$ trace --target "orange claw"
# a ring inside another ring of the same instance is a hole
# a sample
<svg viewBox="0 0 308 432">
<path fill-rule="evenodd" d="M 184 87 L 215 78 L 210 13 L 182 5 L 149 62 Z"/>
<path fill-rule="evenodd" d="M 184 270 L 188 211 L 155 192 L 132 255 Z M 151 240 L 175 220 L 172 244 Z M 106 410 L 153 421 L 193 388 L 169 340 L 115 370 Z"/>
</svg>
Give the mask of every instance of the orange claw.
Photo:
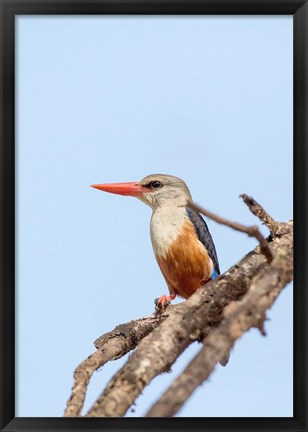
<svg viewBox="0 0 308 432">
<path fill-rule="evenodd" d="M 167 296 L 166 295 L 162 295 L 162 296 L 155 300 L 156 307 L 159 308 L 164 307 L 170 304 L 171 301 L 175 299 L 176 295 L 174 294 Z"/>
</svg>

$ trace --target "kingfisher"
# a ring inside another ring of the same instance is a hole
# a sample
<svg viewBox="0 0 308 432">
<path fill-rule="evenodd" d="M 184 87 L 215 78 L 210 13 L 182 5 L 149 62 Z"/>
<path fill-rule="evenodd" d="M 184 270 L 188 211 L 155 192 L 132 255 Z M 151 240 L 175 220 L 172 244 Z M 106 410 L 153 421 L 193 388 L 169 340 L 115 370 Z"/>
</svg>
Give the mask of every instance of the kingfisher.
<svg viewBox="0 0 308 432">
<path fill-rule="evenodd" d="M 185 182 L 179 178 L 171 175 L 161 174 L 150 174 L 138 182 L 96 184 L 90 185 L 99 190 L 115 194 L 136 197 L 152 208 L 152 215 L 150 225 L 150 234 L 155 257 L 168 287 L 169 295 L 161 295 L 156 304 L 161 307 L 167 305 L 178 296 L 185 299 L 189 297 L 199 288 L 220 274 L 218 259 L 214 243 L 206 223 L 200 214 L 191 206 L 192 196 Z"/>
</svg>

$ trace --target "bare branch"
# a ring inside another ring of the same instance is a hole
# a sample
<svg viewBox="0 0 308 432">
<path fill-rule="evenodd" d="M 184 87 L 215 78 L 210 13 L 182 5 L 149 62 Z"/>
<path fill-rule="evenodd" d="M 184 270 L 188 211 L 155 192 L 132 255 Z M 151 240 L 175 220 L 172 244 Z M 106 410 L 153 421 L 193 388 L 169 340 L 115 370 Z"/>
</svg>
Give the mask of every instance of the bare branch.
<svg viewBox="0 0 308 432">
<path fill-rule="evenodd" d="M 148 417 L 169 417 L 175 415 L 192 393 L 203 381 L 207 379 L 219 361 L 223 360 L 238 338 L 245 332 L 252 327 L 258 327 L 264 335 L 263 321 L 264 322 L 266 310 L 271 307 L 280 292 L 293 278 L 293 258 L 291 252 L 287 253 L 283 250 L 278 250 L 275 258 L 266 270 L 261 269 L 253 278 L 250 289 L 240 302 L 232 302 L 225 308 L 224 313 L 225 318 L 218 328 L 213 330 L 203 342 L 205 346 L 200 351 L 183 372 L 172 384 L 163 395 L 153 406 L 146 415 Z"/>
<path fill-rule="evenodd" d="M 189 344 L 196 340 L 203 340 L 215 326 L 219 324 L 223 318 L 223 308 L 232 301 L 241 299 L 250 286 L 253 275 L 264 267 L 264 260 L 263 255 L 255 251 L 250 253 L 223 275 L 198 290 L 186 301 L 167 311 L 169 315 L 163 322 L 139 343 L 136 349 L 122 368 L 111 380 L 104 391 L 86 416 L 95 417 L 123 416 L 144 388 L 156 376 L 164 371 L 168 371 L 173 363 Z M 288 224 L 289 234 L 280 238 L 274 239 L 270 244 L 271 252 L 275 253 L 279 247 L 289 253 L 292 249 L 293 224 Z"/>
<path fill-rule="evenodd" d="M 242 260 L 223 275 L 201 288 L 185 302 L 171 306 L 148 317 L 117 326 L 114 330 L 103 335 L 95 341 L 97 351 L 91 355 L 76 368 L 71 396 L 67 404 L 65 416 L 80 416 L 84 401 L 87 387 L 93 373 L 107 362 L 121 357 L 133 349 L 137 348 L 123 367 L 111 380 L 104 391 L 86 416 L 123 416 L 144 388 L 157 375 L 168 370 L 174 362 L 190 343 L 201 340 L 205 346 L 184 372 L 175 382 L 157 404 L 149 411 L 148 416 L 172 415 L 180 408 L 191 393 L 211 372 L 218 361 L 222 364 L 235 340 L 250 327 L 255 325 L 264 333 L 263 323 L 266 308 L 270 306 L 276 297 L 270 297 L 273 293 L 277 296 L 282 288 L 283 271 L 275 278 L 279 280 L 271 292 L 262 293 L 259 289 L 256 295 L 271 299 L 271 303 L 263 303 L 263 312 L 256 309 L 261 305 L 261 297 L 256 297 L 253 303 L 248 303 L 254 286 L 259 286 L 258 277 L 263 280 L 269 272 L 276 268 L 277 261 L 272 258 L 279 248 L 287 256 L 292 249 L 293 235 L 293 222 L 283 223 L 275 222 L 254 199 L 245 195 L 241 196 L 252 212 L 271 229 L 272 240 L 269 244 L 263 237 L 256 226 L 248 227 L 220 217 L 191 202 L 191 204 L 197 211 L 218 222 L 256 238 L 260 242 L 260 247 L 246 255 Z M 172 404 L 163 402 L 165 398 L 170 399 L 170 393 L 177 402 Z M 250 294 L 244 298 L 242 302 L 238 302 L 246 293 L 250 285 Z M 202 374 L 193 374 L 202 367 Z M 265 264 L 263 255 L 267 260 L 271 265 Z"/>
<path fill-rule="evenodd" d="M 244 202 L 249 208 L 252 213 L 261 220 L 261 222 L 265 224 L 269 229 L 271 232 L 271 228 L 276 222 L 274 220 L 265 210 L 253 197 L 249 196 L 246 194 L 241 194 L 240 197 L 242 198 Z"/>
<path fill-rule="evenodd" d="M 245 233 L 251 237 L 256 238 L 259 242 L 261 251 L 266 258 L 268 262 L 272 261 L 273 257 L 267 241 L 262 235 L 259 230 L 257 226 L 253 226 L 249 227 L 246 226 L 219 216 L 207 210 L 195 203 L 189 204 L 197 211 L 202 214 L 220 224 L 222 224 L 241 232 Z"/>
<path fill-rule="evenodd" d="M 137 343 L 141 340 L 156 327 L 163 320 L 168 316 L 167 312 L 159 317 L 152 316 L 146 317 L 117 326 L 114 330 L 105 334 L 97 339 L 94 343 L 98 350 L 92 354 L 77 367 L 74 373 L 74 381 L 70 398 L 68 401 L 64 416 L 80 416 L 86 394 L 87 387 L 94 372 L 109 361 L 120 358 L 136 347 Z"/>
<path fill-rule="evenodd" d="M 245 194 L 241 194 L 240 196 L 253 214 L 261 220 L 263 224 L 265 224 L 270 231 L 273 237 L 278 236 L 284 235 L 288 230 L 287 223 L 278 222 L 274 220 L 256 200 L 252 197 Z"/>
</svg>

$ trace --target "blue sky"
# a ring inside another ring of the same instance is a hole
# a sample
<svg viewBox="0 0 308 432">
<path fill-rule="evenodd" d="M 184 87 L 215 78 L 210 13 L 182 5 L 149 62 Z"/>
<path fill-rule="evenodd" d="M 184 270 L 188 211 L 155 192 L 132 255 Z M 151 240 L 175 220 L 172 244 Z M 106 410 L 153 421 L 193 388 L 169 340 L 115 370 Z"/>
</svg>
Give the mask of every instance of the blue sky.
<svg viewBox="0 0 308 432">
<path fill-rule="evenodd" d="M 139 180 L 148 174 L 160 172 L 179 176 L 186 181 L 196 202 L 218 214 L 247 225 L 258 223 L 238 197 L 242 193 L 247 193 L 259 201 L 274 218 L 283 221 L 292 220 L 292 85 L 292 37 L 293 25 L 291 16 L 192 16 L 188 17 L 108 16 L 67 17 L 19 16 L 17 22 L 16 162 L 17 170 L 16 186 L 17 334 L 17 416 L 62 416 L 70 392 L 74 368 L 94 350 L 93 340 L 117 325 L 152 313 L 155 298 L 168 292 L 153 255 L 149 233 L 150 209 L 136 199 L 101 193 L 89 184 Z M 288 285 L 269 312 L 266 327 L 268 334 L 264 339 L 255 329 L 250 331 L 235 345 L 227 368 L 217 367 L 210 379 L 199 388 L 178 415 L 219 417 L 293 416 L 292 371 L 292 286 Z M 216 245 L 221 270 L 225 271 L 256 245 L 254 239 L 207 220 Z M 174 365 L 171 373 L 157 377 L 136 401 L 135 412 L 128 412 L 127 416 L 142 416 L 201 347 L 194 345 Z M 123 359 L 107 365 L 93 376 L 86 403 L 88 409 L 111 377 L 123 363 Z"/>
</svg>

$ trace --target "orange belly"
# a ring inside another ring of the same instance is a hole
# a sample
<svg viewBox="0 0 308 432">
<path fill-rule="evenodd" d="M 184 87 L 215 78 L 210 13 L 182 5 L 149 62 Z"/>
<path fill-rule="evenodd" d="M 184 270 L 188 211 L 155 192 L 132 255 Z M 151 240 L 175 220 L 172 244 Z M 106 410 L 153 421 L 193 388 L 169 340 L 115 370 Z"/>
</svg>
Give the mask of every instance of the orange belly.
<svg viewBox="0 0 308 432">
<path fill-rule="evenodd" d="M 168 286 L 170 294 L 175 294 L 186 299 L 210 279 L 213 269 L 212 261 L 202 243 L 198 240 L 191 222 L 185 223 L 182 231 L 170 247 L 165 257 L 156 256 L 160 268 Z"/>
</svg>

